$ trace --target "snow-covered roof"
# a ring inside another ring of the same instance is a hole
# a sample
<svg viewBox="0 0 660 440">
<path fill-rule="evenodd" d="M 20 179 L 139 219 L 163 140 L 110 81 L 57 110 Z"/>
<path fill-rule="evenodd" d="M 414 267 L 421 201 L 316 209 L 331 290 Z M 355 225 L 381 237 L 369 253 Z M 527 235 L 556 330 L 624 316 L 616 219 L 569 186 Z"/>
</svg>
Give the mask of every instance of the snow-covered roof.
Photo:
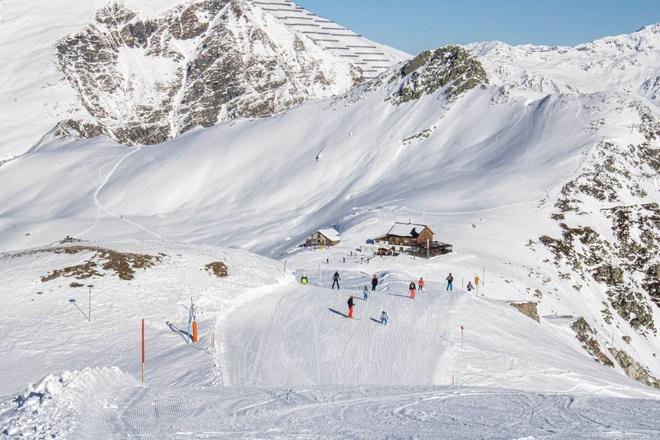
<svg viewBox="0 0 660 440">
<path fill-rule="evenodd" d="M 322 229 L 318 231 L 317 232 L 325 237 L 329 240 L 334 242 L 339 241 L 340 241 L 340 236 L 338 232 L 334 229 L 330 228 L 331 229 Z"/>
<path fill-rule="evenodd" d="M 413 229 L 419 235 L 424 229 L 429 227 L 427 225 L 407 223 L 395 223 L 390 229 L 387 233 L 387 235 L 395 236 L 400 237 L 404 237 L 417 238 L 413 233 Z"/>
</svg>

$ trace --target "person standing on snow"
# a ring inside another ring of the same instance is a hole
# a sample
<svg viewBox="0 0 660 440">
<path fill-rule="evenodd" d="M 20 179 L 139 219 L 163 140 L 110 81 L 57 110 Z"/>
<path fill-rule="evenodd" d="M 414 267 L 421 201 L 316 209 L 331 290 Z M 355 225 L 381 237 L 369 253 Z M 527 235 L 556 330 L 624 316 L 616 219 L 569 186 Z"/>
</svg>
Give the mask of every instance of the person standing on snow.
<svg viewBox="0 0 660 440">
<path fill-rule="evenodd" d="M 421 276 L 418 282 L 418 289 L 420 292 L 424 289 L 425 285 L 425 281 L 424 280 Z"/>
<path fill-rule="evenodd" d="M 363 298 L 365 301 L 368 300 L 369 291 L 366 285 L 363 290 Z"/>
<path fill-rule="evenodd" d="M 376 275 L 374 273 L 371 283 L 372 287 L 372 291 L 376 291 L 376 288 L 379 282 L 379 281 Z"/>
<path fill-rule="evenodd" d="M 338 290 L 340 289 L 339 282 L 341 278 L 338 272 L 335 272 L 333 276 L 333 282 L 332 287 L 331 289 L 333 290 L 336 284 Z"/>
<path fill-rule="evenodd" d="M 447 291 L 453 291 L 453 284 L 454 278 L 452 274 L 450 272 L 447 278 L 446 277 L 447 285 Z"/>
<path fill-rule="evenodd" d="M 348 303 L 348 318 L 353 318 L 354 299 L 354 298 L 352 295 L 348 300 L 347 305 Z"/>
<path fill-rule="evenodd" d="M 415 299 L 416 289 L 416 287 L 414 282 L 411 282 L 409 287 L 410 293 L 410 297 L 411 299 Z"/>
<path fill-rule="evenodd" d="M 467 290 L 468 292 L 472 292 L 470 291 L 474 290 L 474 288 L 471 281 L 468 281 Z"/>
<path fill-rule="evenodd" d="M 380 319 L 380 323 L 383 325 L 387 325 L 388 319 L 389 319 L 387 313 L 384 311 L 383 310 Z"/>
</svg>

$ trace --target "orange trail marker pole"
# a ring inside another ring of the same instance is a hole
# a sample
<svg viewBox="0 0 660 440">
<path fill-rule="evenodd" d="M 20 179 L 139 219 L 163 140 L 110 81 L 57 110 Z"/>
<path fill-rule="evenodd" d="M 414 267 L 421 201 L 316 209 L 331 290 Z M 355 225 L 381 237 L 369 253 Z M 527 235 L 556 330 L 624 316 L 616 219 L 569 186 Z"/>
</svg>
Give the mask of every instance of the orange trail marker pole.
<svg viewBox="0 0 660 440">
<path fill-rule="evenodd" d="M 195 322 L 194 320 L 192 325 L 193 333 L 193 343 L 197 343 L 198 341 L 198 328 L 196 320 Z"/>
<path fill-rule="evenodd" d="M 143 318 L 142 320 L 142 339 L 141 348 L 142 346 L 141 355 L 141 380 L 143 384 L 144 382 L 144 376 L 145 354 L 145 322 Z"/>
</svg>

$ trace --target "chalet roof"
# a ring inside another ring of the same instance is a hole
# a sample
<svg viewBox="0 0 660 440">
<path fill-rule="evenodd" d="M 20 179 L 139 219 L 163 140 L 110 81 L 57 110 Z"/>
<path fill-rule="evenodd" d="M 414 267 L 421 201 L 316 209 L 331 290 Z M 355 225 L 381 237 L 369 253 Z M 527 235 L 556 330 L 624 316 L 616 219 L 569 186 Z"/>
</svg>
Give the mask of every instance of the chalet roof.
<svg viewBox="0 0 660 440">
<path fill-rule="evenodd" d="M 317 231 L 317 232 L 325 237 L 329 240 L 333 242 L 341 241 L 340 240 L 340 236 L 338 232 L 334 229 L 332 228 L 328 228 L 330 229 L 322 229 Z"/>
<path fill-rule="evenodd" d="M 404 223 L 400 223 L 396 222 L 389 230 L 386 235 L 391 236 L 411 238 L 415 238 L 426 228 L 431 229 L 426 225 L 420 224 Z"/>
</svg>

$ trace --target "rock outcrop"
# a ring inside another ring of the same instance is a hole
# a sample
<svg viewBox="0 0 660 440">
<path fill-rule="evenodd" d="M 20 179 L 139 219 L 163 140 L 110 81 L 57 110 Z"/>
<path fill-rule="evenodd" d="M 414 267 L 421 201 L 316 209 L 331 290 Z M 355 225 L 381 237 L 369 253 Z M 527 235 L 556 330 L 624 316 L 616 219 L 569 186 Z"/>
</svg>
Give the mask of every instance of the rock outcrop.
<svg viewBox="0 0 660 440">
<path fill-rule="evenodd" d="M 323 50 L 303 34 L 293 31 L 247 0 L 197 0 L 181 5 L 155 19 L 144 19 L 117 1 L 97 12 L 94 22 L 82 30 L 59 41 L 57 45 L 57 61 L 59 68 L 79 96 L 80 103 L 90 115 L 90 120 L 71 120 L 62 122 L 57 128 L 57 134 L 90 137 L 103 133 L 120 142 L 128 144 L 153 144 L 162 142 L 198 126 L 207 127 L 223 120 L 265 117 L 284 110 L 309 99 L 331 96 L 344 91 L 363 79 L 360 70 L 348 61 Z"/>
<path fill-rule="evenodd" d="M 425 51 L 403 66 L 397 76 L 391 78 L 390 81 L 403 80 L 402 85 L 389 97 L 394 104 L 400 104 L 421 98 L 423 96 L 432 94 L 444 88 L 444 94 L 449 101 L 455 99 L 465 92 L 480 86 L 486 86 L 488 82 L 487 75 L 480 62 L 467 50 L 461 47 L 451 45 L 431 51 Z"/>
</svg>

